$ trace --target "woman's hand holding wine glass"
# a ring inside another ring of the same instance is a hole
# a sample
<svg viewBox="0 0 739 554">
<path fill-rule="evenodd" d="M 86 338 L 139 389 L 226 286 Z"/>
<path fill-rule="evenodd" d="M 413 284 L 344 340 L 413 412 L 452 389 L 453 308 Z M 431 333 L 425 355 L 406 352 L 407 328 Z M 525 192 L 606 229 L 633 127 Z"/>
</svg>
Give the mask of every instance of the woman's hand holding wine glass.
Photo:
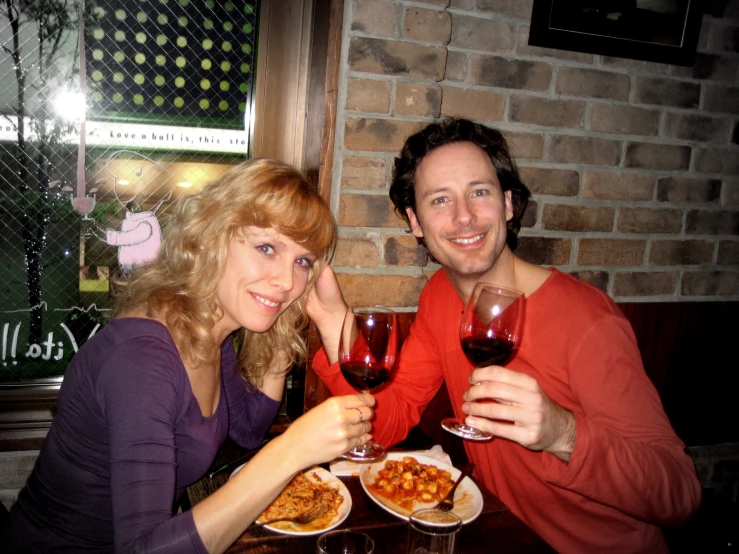
<svg viewBox="0 0 739 554">
<path fill-rule="evenodd" d="M 368 308 L 366 309 L 347 310 L 342 328 L 339 345 L 339 361 L 342 374 L 349 384 L 358 391 L 367 393 L 377 390 L 389 381 L 394 368 L 398 349 L 398 331 L 396 314 L 391 310 L 379 308 Z M 386 450 L 380 445 L 371 441 L 346 453 L 343 458 L 354 461 L 374 461 L 382 457 Z"/>
</svg>

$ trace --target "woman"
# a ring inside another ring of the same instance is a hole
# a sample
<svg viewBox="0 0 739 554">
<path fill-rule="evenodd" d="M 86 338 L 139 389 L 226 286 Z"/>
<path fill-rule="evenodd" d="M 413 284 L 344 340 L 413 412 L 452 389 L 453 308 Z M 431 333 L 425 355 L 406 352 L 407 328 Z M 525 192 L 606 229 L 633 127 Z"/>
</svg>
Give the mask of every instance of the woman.
<svg viewBox="0 0 739 554">
<path fill-rule="evenodd" d="M 80 349 L 67 370 L 59 395 L 58 412 L 30 478 L 11 511 L 10 548 L 4 552 L 223 552 L 282 490 L 295 473 L 310 465 L 325 462 L 368 440 L 374 399 L 367 394 L 332 398 L 295 421 L 285 433 L 269 442 L 247 466 L 215 493 L 186 513 L 172 515 L 172 502 L 207 470 L 227 434 L 246 449 L 259 445 L 275 417 L 283 391 L 287 367 L 307 353 L 300 332 L 306 324 L 305 298 L 333 251 L 337 232 L 329 209 L 301 172 L 277 161 L 261 159 L 239 165 L 199 193 L 180 199 L 175 205 L 156 261 L 135 271 L 116 300 L 115 318 Z M 238 360 L 233 344 L 239 344 Z"/>
</svg>

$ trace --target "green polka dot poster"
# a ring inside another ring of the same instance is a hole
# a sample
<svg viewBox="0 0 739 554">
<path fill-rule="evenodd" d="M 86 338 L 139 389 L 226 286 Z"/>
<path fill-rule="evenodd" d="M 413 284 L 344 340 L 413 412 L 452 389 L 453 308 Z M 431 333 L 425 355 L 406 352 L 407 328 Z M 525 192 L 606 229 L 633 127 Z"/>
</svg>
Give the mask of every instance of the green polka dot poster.
<svg viewBox="0 0 739 554">
<path fill-rule="evenodd" d="M 85 31 L 88 85 L 90 89 L 91 115 L 102 118 L 109 117 L 135 122 L 160 122 L 197 125 L 204 121 L 210 126 L 227 128 L 244 127 L 244 112 L 251 103 L 254 80 L 252 69 L 254 65 L 257 17 L 257 1 L 163 0 L 98 0 L 96 11 L 104 14 Z"/>
</svg>

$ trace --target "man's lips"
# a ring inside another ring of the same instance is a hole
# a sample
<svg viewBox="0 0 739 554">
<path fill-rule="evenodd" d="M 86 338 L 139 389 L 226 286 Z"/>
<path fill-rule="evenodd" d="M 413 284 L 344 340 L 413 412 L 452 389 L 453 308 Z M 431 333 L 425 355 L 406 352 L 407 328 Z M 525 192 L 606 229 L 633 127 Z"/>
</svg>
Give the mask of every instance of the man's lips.
<svg viewBox="0 0 739 554">
<path fill-rule="evenodd" d="M 470 237 L 466 237 L 450 238 L 449 240 L 454 243 L 460 245 L 464 246 L 473 244 L 481 240 L 485 235 L 485 233 L 483 233 Z"/>
</svg>

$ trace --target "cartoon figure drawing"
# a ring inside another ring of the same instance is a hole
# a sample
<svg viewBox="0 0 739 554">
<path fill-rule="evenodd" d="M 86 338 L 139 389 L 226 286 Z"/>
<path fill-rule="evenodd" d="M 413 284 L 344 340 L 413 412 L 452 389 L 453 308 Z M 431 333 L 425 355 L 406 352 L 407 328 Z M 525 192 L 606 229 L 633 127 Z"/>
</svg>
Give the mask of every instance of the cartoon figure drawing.
<svg viewBox="0 0 739 554">
<path fill-rule="evenodd" d="M 106 242 L 111 245 L 119 247 L 118 258 L 120 267 L 124 274 L 129 274 L 134 265 L 150 262 L 156 258 L 161 242 L 161 231 L 159 223 L 154 213 L 149 211 L 136 213 L 126 211 L 125 217 L 120 230 L 106 229 Z"/>
<path fill-rule="evenodd" d="M 134 212 L 129 209 L 129 203 L 135 205 L 135 195 L 126 200 L 122 199 L 118 189 L 119 181 L 115 174 L 111 169 L 110 163 L 120 154 L 124 153 L 130 156 L 129 152 L 119 151 L 113 153 L 108 160 L 108 171 L 114 180 L 113 190 L 117 201 L 126 209 L 125 218 L 121 225 L 120 230 L 112 229 L 105 229 L 105 242 L 110 245 L 119 247 L 118 258 L 121 271 L 124 276 L 128 276 L 134 266 L 152 261 L 156 258 L 161 242 L 161 229 L 156 214 L 157 210 L 172 198 L 172 189 L 160 199 L 153 208 L 148 211 Z M 145 156 L 135 153 L 136 155 L 153 164 L 165 175 L 171 176 L 167 170 L 156 162 Z M 136 177 L 140 177 L 143 171 L 140 165 L 135 172 Z"/>
</svg>

